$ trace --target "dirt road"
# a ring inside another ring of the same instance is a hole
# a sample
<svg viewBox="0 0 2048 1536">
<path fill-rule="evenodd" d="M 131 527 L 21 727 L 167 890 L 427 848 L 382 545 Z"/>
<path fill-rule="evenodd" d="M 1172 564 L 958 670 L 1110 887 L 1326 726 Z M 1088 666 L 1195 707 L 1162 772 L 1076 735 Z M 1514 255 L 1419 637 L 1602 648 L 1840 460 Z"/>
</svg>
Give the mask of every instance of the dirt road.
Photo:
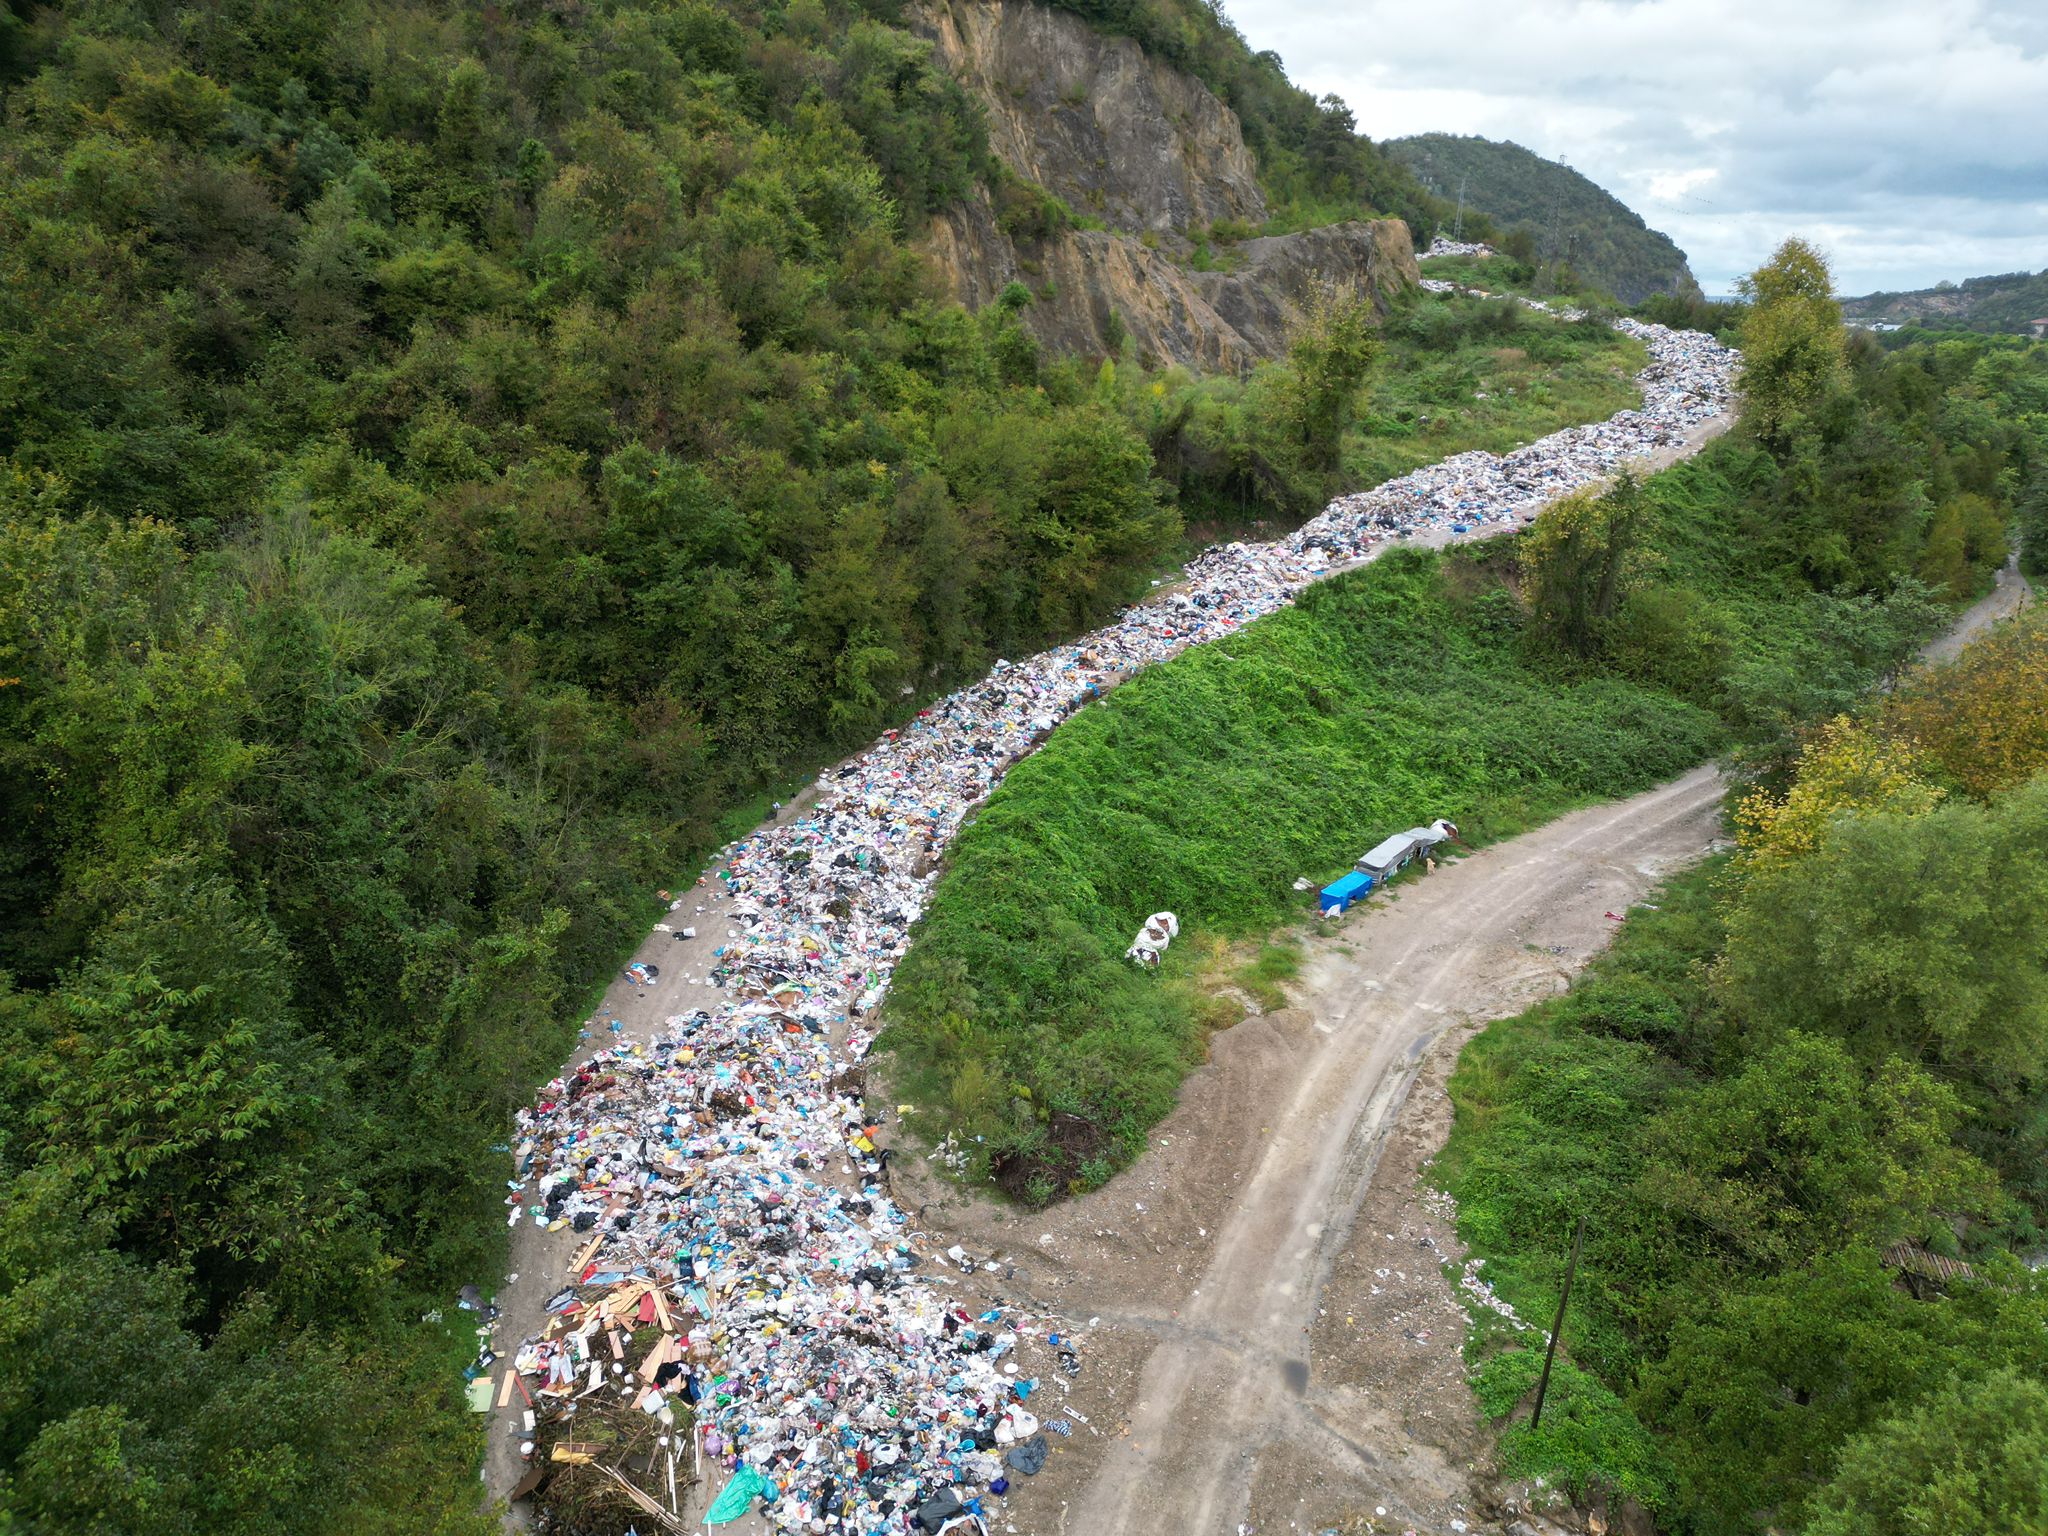
<svg viewBox="0 0 2048 1536">
<path fill-rule="evenodd" d="M 2032 589 L 2025 577 L 2019 573 L 2016 553 L 1998 572 L 1994 589 L 1962 615 L 1951 629 L 1923 649 L 1921 656 L 1924 661 L 1940 662 L 1953 659 L 1968 642 L 1992 624 L 2014 613 L 2031 597 Z"/>
<path fill-rule="evenodd" d="M 1248 1164 L 1182 1300 L 1155 1283 L 1160 1307 L 1131 1306 L 1103 1321 L 1156 1338 L 1129 1407 L 1128 1435 L 1110 1439 L 1093 1476 L 1057 1525 L 1063 1532 L 1172 1536 L 1313 1527 L 1348 1508 L 1389 1506 L 1411 1523 L 1446 1531 L 1467 1493 L 1455 1394 L 1446 1394 L 1444 1433 L 1434 1445 L 1402 1423 L 1397 1403 L 1346 1381 L 1341 1358 L 1320 1370 L 1315 1344 L 1332 1273 L 1351 1244 L 1381 1156 L 1432 1043 L 1461 1024 L 1514 1012 L 1552 991 L 1605 941 L 1619 913 L 1671 869 L 1700 856 L 1717 836 L 1722 779 L 1706 767 L 1634 799 L 1570 815 L 1541 830 L 1480 852 L 1357 913 L 1337 939 L 1319 944 L 1302 992 L 1328 1001 L 1291 1060 L 1274 1063 L 1289 1084 L 1277 1103 L 1251 1104 L 1260 1124 L 1218 1122 L 1219 1105 L 1203 1104 L 1204 1124 L 1165 1127 L 1169 1147 L 1176 1129 L 1237 1148 Z M 1409 1243 L 1394 1261 L 1435 1280 L 1443 1248 Z M 1121 1186 L 1172 1179 L 1173 1169 L 1140 1167 L 1104 1190 L 1104 1207 L 1119 1207 Z M 1392 1288 L 1353 1301 L 1354 1332 L 1375 1333 L 1371 1310 Z M 1429 1335 L 1454 1351 L 1457 1318 L 1448 1313 Z M 1444 1349 L 1408 1351 L 1416 1367 Z M 1376 1244 L 1396 1241 L 1376 1231 L 1356 1234 Z"/>
</svg>

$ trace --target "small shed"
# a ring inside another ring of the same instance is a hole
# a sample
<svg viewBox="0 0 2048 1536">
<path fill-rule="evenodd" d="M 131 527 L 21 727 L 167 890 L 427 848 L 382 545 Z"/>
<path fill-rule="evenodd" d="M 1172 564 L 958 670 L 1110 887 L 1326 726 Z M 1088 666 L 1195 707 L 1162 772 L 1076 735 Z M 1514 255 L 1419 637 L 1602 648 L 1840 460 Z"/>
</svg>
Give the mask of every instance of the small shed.
<svg viewBox="0 0 2048 1536">
<path fill-rule="evenodd" d="M 1344 912 L 1355 901 L 1370 893 L 1375 881 L 1371 874 L 1355 871 L 1324 887 L 1320 894 L 1320 908 L 1323 913 Z"/>
</svg>

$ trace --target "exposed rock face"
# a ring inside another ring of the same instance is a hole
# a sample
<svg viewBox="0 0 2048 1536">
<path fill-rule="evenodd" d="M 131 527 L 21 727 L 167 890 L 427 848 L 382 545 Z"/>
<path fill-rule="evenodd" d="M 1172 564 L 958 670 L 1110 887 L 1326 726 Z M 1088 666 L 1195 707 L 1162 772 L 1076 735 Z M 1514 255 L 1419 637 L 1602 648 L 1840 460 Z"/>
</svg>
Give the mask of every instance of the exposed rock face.
<svg viewBox="0 0 2048 1536">
<path fill-rule="evenodd" d="M 1258 224 L 1267 216 L 1253 157 L 1243 144 L 1237 117 L 1200 83 L 1147 56 L 1129 39 L 1104 36 L 1073 15 L 1021 0 L 941 0 L 912 20 L 935 43 L 935 59 L 977 94 L 987 110 L 992 149 L 1009 168 L 1064 198 L 1077 214 L 1096 216 L 1118 231 L 1174 233 L 1228 219 Z"/>
<path fill-rule="evenodd" d="M 985 198 L 950 209 L 933 221 L 928 248 L 955 296 L 972 309 L 993 301 L 1010 281 L 1021 281 L 1037 295 L 1021 317 L 1043 346 L 1070 354 L 1112 354 L 1112 313 L 1143 358 L 1179 362 L 1202 371 L 1240 371 L 1284 351 L 1291 312 L 1318 283 L 1365 284 L 1383 302 L 1419 276 L 1406 227 L 1398 221 L 1352 222 L 1298 234 L 1249 240 L 1234 249 L 1241 264 L 1229 272 L 1198 272 L 1126 235 L 1080 229 L 1037 244 L 1027 256 L 1000 230 Z"/>
<path fill-rule="evenodd" d="M 1268 211 L 1234 114 L 1197 81 L 1144 54 L 1132 40 L 1101 35 L 1076 17 L 1023 0 L 929 0 L 912 24 L 934 42 L 935 58 L 978 94 L 988 113 L 992 147 L 1007 167 L 1109 228 L 1067 230 L 1046 239 L 1017 242 L 1001 227 L 985 195 L 936 215 L 926 245 L 954 296 L 973 309 L 992 301 L 1014 280 L 1036 296 L 1021 318 L 1043 345 L 1082 355 L 1109 355 L 1118 325 L 1148 361 L 1174 361 L 1206 371 L 1240 371 L 1283 352 L 1291 311 L 1318 283 L 1365 284 L 1381 303 L 1418 276 L 1407 229 L 1400 221 L 1351 222 L 1293 235 L 1251 239 L 1227 248 L 1230 271 L 1197 272 L 1188 267 L 1189 233 L 1227 220 L 1256 226 Z"/>
</svg>

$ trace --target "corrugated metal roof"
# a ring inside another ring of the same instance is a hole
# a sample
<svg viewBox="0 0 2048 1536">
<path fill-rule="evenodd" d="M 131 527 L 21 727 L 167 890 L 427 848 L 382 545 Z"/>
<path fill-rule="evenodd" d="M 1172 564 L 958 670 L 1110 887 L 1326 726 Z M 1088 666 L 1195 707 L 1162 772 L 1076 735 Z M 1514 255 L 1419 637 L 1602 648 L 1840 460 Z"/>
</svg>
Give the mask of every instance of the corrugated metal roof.
<svg viewBox="0 0 2048 1536">
<path fill-rule="evenodd" d="M 1899 1242 L 1885 1251 L 1884 1260 L 1888 1266 L 1906 1271 L 1943 1283 L 1956 1279 L 1975 1279 L 1974 1270 L 1969 1264 L 1937 1254 L 1910 1242 Z"/>
</svg>

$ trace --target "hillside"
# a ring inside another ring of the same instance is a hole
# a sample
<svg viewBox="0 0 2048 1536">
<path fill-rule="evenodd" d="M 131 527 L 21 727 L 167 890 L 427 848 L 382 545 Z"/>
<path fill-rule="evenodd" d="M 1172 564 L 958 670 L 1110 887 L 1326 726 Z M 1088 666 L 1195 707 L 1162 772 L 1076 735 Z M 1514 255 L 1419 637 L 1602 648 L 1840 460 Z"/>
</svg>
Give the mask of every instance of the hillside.
<svg viewBox="0 0 2048 1536">
<path fill-rule="evenodd" d="M 1312 290 L 1331 281 L 1371 291 L 1381 309 L 1414 279 L 1411 230 L 1433 217 L 1417 183 L 1356 133 L 1347 110 L 1296 90 L 1206 6 L 1189 13 L 1201 26 L 1167 27 L 1160 14 L 1018 0 L 927 0 L 905 12 L 906 24 L 932 45 L 931 63 L 965 88 L 986 121 L 993 173 L 931 213 L 923 242 L 953 297 L 975 311 L 1019 290 L 1034 299 L 1019 321 L 1041 344 L 1063 353 L 1112 357 L 1128 342 L 1140 359 L 1238 373 L 1284 352 L 1291 316 Z"/>
<path fill-rule="evenodd" d="M 2026 334 L 2033 320 L 2048 316 L 2048 268 L 2034 274 L 2023 272 L 1970 278 L 1959 283 L 1945 282 L 1928 289 L 1877 293 L 1842 300 L 1845 316 L 1853 320 L 1922 325 L 1930 328 L 1970 330 L 1989 333 Z"/>
<path fill-rule="evenodd" d="M 918 245 L 933 213 L 1021 187 L 991 151 L 988 115 L 909 29 L 813 0 L 766 11 L 696 0 L 580 7 L 299 3 L 36 13 L 0 37 L 0 875 L 0 1316 L 39 1344 L 0 1372 L 0 1526 L 44 1533 L 483 1532 L 460 1371 L 478 1345 L 455 1288 L 503 1274 L 507 1129 L 676 875 L 811 773 L 972 675 L 1103 621 L 1173 557 L 1183 517 L 1298 515 L 1389 456 L 1444 453 L 1627 403 L 1618 337 L 1521 326 L 1498 305 L 1412 305 L 1386 347 L 1415 363 L 1372 413 L 1353 409 L 1376 348 L 1361 305 L 1325 305 L 1296 362 L 1200 379 L 1048 347 L 1018 318 L 1053 302 L 1020 286 L 972 315 L 951 303 Z M 1298 177 L 1271 121 L 1250 190 L 1303 230 L 1361 150 L 1349 131 Z M 1200 99 L 1131 43 L 1062 16 L 1079 52 Z M 1308 229 L 1329 242 L 1362 228 L 1403 256 L 1407 229 L 1386 219 Z"/>
<path fill-rule="evenodd" d="M 1385 151 L 1446 198 L 1455 199 L 1462 183 L 1467 213 L 1479 212 L 1507 232 L 1526 227 L 1538 258 L 1567 260 L 1581 277 L 1633 304 L 1659 293 L 1695 294 L 1699 291 L 1684 254 L 1669 237 L 1649 228 L 1638 214 L 1582 174 L 1510 142 L 1496 142 L 1477 137 L 1434 133 L 1387 141 Z"/>
</svg>

